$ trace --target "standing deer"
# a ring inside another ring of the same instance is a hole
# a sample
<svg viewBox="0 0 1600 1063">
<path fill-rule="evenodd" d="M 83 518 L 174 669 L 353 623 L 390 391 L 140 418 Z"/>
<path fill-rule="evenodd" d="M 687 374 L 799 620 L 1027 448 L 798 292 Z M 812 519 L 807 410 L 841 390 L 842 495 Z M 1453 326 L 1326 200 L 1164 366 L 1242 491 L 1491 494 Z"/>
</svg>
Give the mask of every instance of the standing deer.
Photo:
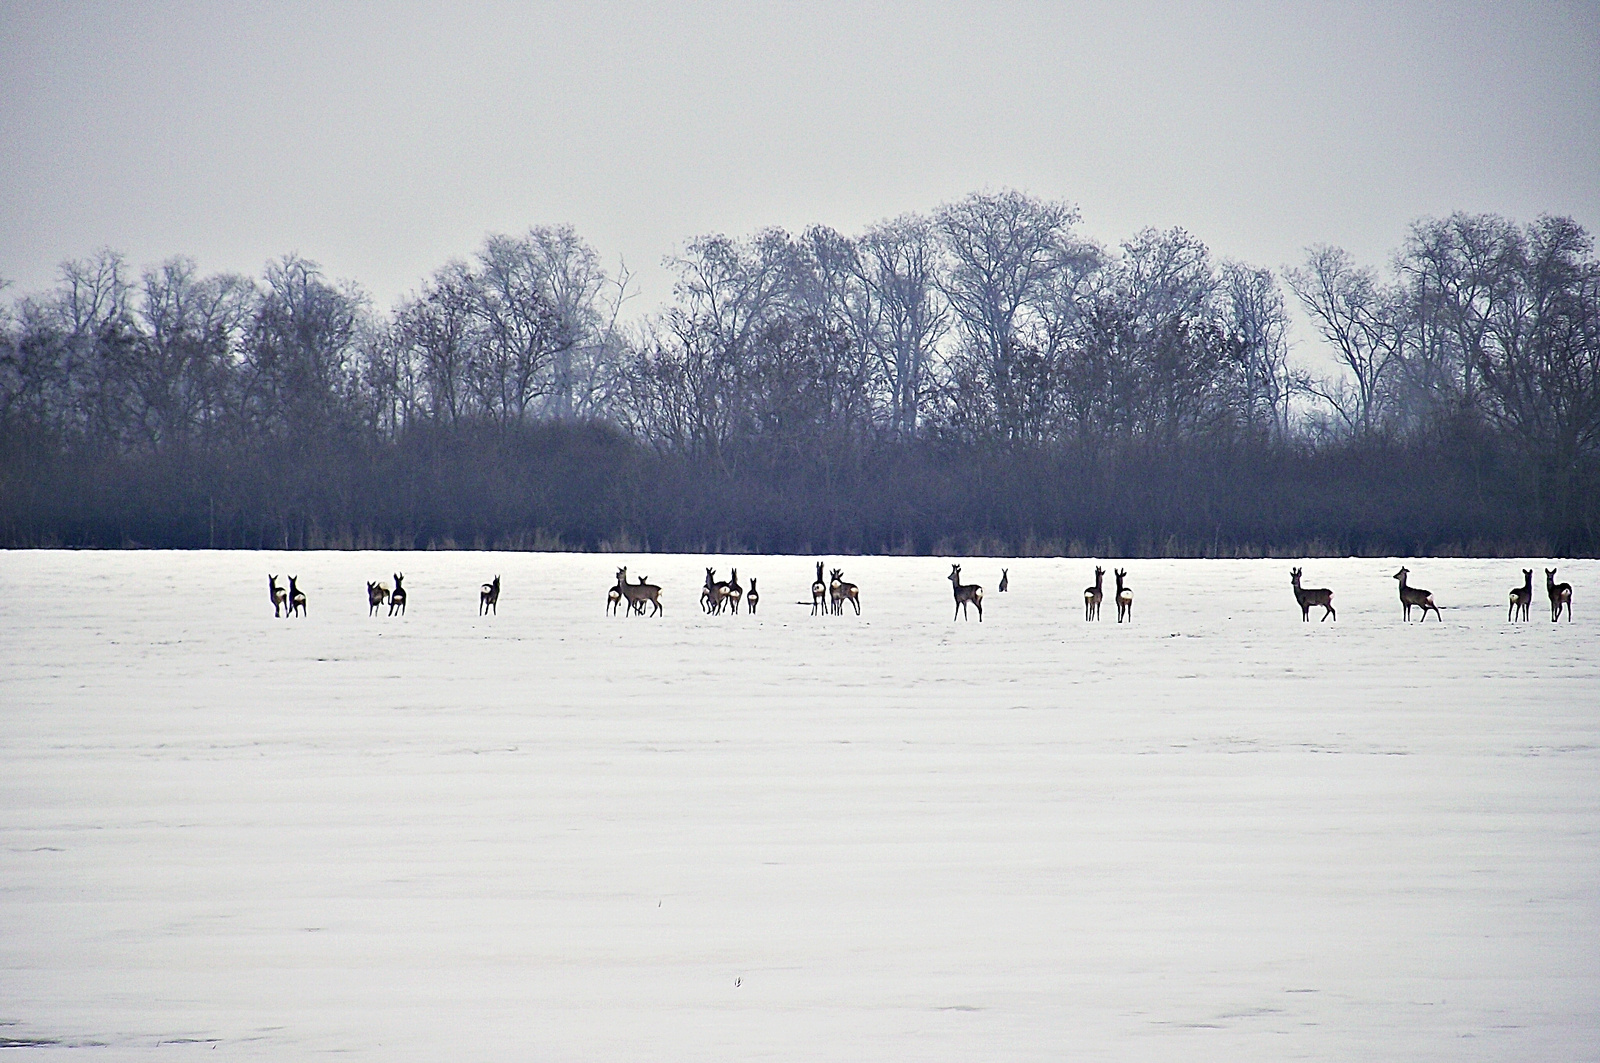
<svg viewBox="0 0 1600 1063">
<path fill-rule="evenodd" d="M 493 610 L 497 616 L 497 604 L 500 591 L 500 576 L 496 575 L 491 583 L 482 584 L 480 592 L 480 616 Z"/>
<path fill-rule="evenodd" d="M 1127 573 L 1125 569 L 1115 569 L 1114 574 L 1116 585 L 1117 622 L 1122 623 L 1125 619 L 1130 623 L 1133 603 L 1133 592 L 1123 584 Z"/>
<path fill-rule="evenodd" d="M 297 577 L 290 575 L 288 593 L 289 616 L 299 615 L 303 616 L 308 615 L 306 595 L 297 586 Z"/>
<path fill-rule="evenodd" d="M 1302 622 L 1309 621 L 1309 611 L 1312 606 L 1321 606 L 1326 610 L 1319 622 L 1324 622 L 1331 616 L 1336 620 L 1336 613 L 1330 603 L 1334 593 L 1329 589 L 1306 589 L 1301 586 L 1302 568 L 1292 568 L 1291 577 L 1295 597 L 1302 610 Z"/>
<path fill-rule="evenodd" d="M 390 596 L 390 608 L 389 615 L 394 616 L 397 610 L 401 615 L 405 614 L 407 602 L 407 593 L 403 587 L 403 574 L 394 573 L 395 587 Z"/>
<path fill-rule="evenodd" d="M 827 610 L 826 602 L 828 591 L 828 585 L 823 576 L 824 563 L 819 560 L 816 564 L 816 576 L 811 588 L 811 592 L 813 600 L 813 615 L 826 614 Z"/>
<path fill-rule="evenodd" d="M 660 586 L 647 583 L 643 577 L 638 584 L 627 583 L 625 566 L 617 570 L 617 587 L 628 602 L 629 613 L 637 611 L 638 615 L 644 616 L 643 604 L 647 601 L 654 605 L 652 616 L 660 614 L 664 611 L 659 601 Z"/>
<path fill-rule="evenodd" d="M 732 610 L 732 615 L 739 614 L 744 591 L 738 580 L 737 569 L 733 568 L 731 572 L 730 580 L 727 584 L 727 598 Z"/>
<path fill-rule="evenodd" d="M 998 593 L 1006 593 L 1008 590 L 1008 568 L 1002 568 L 1002 577 L 998 585 Z"/>
<path fill-rule="evenodd" d="M 1095 571 L 1095 581 L 1094 585 L 1085 589 L 1084 595 L 1086 610 L 1086 621 L 1098 621 L 1100 614 L 1101 605 L 1103 598 L 1103 579 L 1105 572 L 1104 567 L 1096 566 Z"/>
<path fill-rule="evenodd" d="M 860 607 L 857 586 L 853 584 L 843 580 L 842 569 L 831 569 L 830 594 L 834 615 L 842 615 L 843 603 L 848 600 L 854 607 L 856 616 L 860 616 Z"/>
<path fill-rule="evenodd" d="M 753 616 L 757 611 L 757 607 L 759 600 L 759 594 L 757 588 L 757 579 L 753 577 L 750 585 L 750 589 L 746 597 L 749 613 Z"/>
<path fill-rule="evenodd" d="M 1552 622 L 1558 622 L 1564 606 L 1566 611 L 1568 622 L 1571 623 L 1571 607 L 1572 589 L 1569 583 L 1555 583 L 1554 579 L 1557 569 L 1547 569 L 1547 593 L 1550 601 L 1552 614 Z"/>
<path fill-rule="evenodd" d="M 389 594 L 387 587 L 379 582 L 368 581 L 366 584 L 369 602 L 369 617 L 376 615 L 378 608 L 388 602 Z"/>
<path fill-rule="evenodd" d="M 269 575 L 269 594 L 273 603 L 275 619 L 282 616 L 281 610 L 287 603 L 288 598 L 287 591 L 276 584 L 276 575 Z"/>
<path fill-rule="evenodd" d="M 1399 580 L 1399 594 L 1403 607 L 1403 619 L 1408 621 L 1410 611 L 1414 605 L 1422 609 L 1421 619 L 1424 623 L 1429 609 L 1433 610 L 1437 618 L 1442 622 L 1442 616 L 1429 591 L 1408 586 L 1407 577 L 1409 572 L 1408 568 L 1402 567 L 1392 578 Z"/>
<path fill-rule="evenodd" d="M 952 585 L 955 604 L 953 620 L 958 616 L 964 616 L 969 603 L 978 608 L 980 623 L 983 619 L 982 598 L 982 587 L 978 585 L 964 585 L 960 583 L 960 564 L 952 564 L 952 571 L 948 577 Z"/>
<path fill-rule="evenodd" d="M 1518 618 L 1524 621 L 1528 621 L 1531 606 L 1533 570 L 1523 570 L 1525 578 L 1524 586 L 1511 588 L 1509 595 L 1508 622 Z"/>
<path fill-rule="evenodd" d="M 701 599 L 705 611 L 713 615 L 720 614 L 730 594 L 730 585 L 725 581 L 716 581 L 713 568 L 707 567 L 706 572 L 706 577 Z"/>
<path fill-rule="evenodd" d="M 614 584 L 608 589 L 607 596 L 607 615 L 611 615 L 617 610 L 622 598 L 622 592 L 619 585 Z"/>
</svg>

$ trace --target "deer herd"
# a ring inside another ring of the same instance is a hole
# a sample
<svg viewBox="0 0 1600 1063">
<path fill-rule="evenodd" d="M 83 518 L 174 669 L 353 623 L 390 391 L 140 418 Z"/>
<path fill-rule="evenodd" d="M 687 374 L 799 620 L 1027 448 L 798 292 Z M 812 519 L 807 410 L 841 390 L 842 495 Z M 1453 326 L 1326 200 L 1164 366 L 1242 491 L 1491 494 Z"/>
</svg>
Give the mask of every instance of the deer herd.
<svg viewBox="0 0 1600 1063">
<path fill-rule="evenodd" d="M 734 567 L 728 580 L 717 580 L 715 568 L 707 567 L 699 601 L 704 613 L 739 615 L 743 604 L 751 615 L 756 614 L 760 598 L 756 578 L 752 577 L 746 592 Z M 616 571 L 616 583 L 607 590 L 607 614 L 643 616 L 662 616 L 661 588 L 642 575 L 630 583 L 625 565 Z M 842 616 L 847 602 L 858 617 L 862 610 L 858 585 L 845 580 L 842 568 L 832 568 L 824 579 L 825 563 L 818 560 L 811 589 L 812 615 Z M 403 572 L 393 573 L 393 589 L 380 580 L 366 582 L 369 617 L 387 605 L 389 616 L 405 615 L 407 600 Z M 1306 622 L 1314 606 L 1324 610 L 1318 621 L 1337 620 L 1332 589 L 1303 587 L 1301 567 L 1290 571 L 1293 594 Z M 288 577 L 288 587 L 279 587 L 277 574 L 269 574 L 269 593 L 275 617 L 307 617 L 307 598 L 294 576 Z M 1403 620 L 1409 621 L 1413 608 L 1419 609 L 1424 623 L 1430 610 L 1442 622 L 1442 614 L 1430 591 L 1408 584 L 1410 570 L 1403 566 L 1392 577 L 1397 580 Z M 970 618 L 969 608 L 976 608 L 979 622 L 983 620 L 983 586 L 961 582 L 961 564 L 956 563 L 947 577 L 952 587 L 955 609 L 952 619 Z M 1571 618 L 1572 587 L 1555 581 L 1557 568 L 1544 569 L 1552 622 Z M 1523 569 L 1523 584 L 1510 589 L 1507 622 L 1528 621 L 1534 592 L 1532 569 Z M 1114 569 L 1117 623 L 1132 622 L 1134 594 L 1127 583 L 1127 569 Z M 1103 598 L 1105 569 L 1096 565 L 1093 585 L 1084 589 L 1085 621 L 1098 621 Z M 502 581 L 498 574 L 479 588 L 479 616 L 497 614 Z M 1005 592 L 1009 585 L 1009 571 L 1003 568 L 998 590 Z"/>
</svg>

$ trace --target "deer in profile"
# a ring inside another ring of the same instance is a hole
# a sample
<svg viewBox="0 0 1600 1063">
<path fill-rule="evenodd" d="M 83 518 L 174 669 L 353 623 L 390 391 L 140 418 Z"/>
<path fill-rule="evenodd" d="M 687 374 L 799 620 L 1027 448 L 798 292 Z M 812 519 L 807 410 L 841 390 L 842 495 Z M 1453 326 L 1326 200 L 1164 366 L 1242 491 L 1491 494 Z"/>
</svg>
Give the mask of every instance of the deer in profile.
<svg viewBox="0 0 1600 1063">
<path fill-rule="evenodd" d="M 1571 620 L 1571 609 L 1572 589 L 1569 583 L 1555 583 L 1555 577 L 1557 569 L 1547 569 L 1547 593 L 1551 604 L 1552 622 L 1558 622 L 1564 606 L 1569 623 Z"/>
<path fill-rule="evenodd" d="M 856 585 L 843 580 L 842 569 L 832 569 L 830 575 L 830 595 L 834 615 L 842 615 L 843 605 L 848 600 L 854 607 L 856 616 L 860 616 L 860 608 L 858 590 Z"/>
<path fill-rule="evenodd" d="M 647 583 L 642 576 L 639 583 L 631 584 L 627 582 L 625 566 L 617 570 L 618 588 L 628 603 L 629 612 L 644 615 L 644 603 L 648 601 L 654 607 L 651 616 L 661 614 L 663 610 L 659 600 L 660 586 Z"/>
<path fill-rule="evenodd" d="M 389 615 L 394 616 L 397 610 L 402 616 L 406 613 L 407 593 L 403 587 L 403 574 L 394 573 L 395 586 L 390 595 L 390 608 Z"/>
<path fill-rule="evenodd" d="M 1296 567 L 1291 570 L 1291 579 L 1296 600 L 1302 610 L 1302 622 L 1309 621 L 1309 611 L 1312 606 L 1321 606 L 1326 610 L 1319 622 L 1324 622 L 1331 616 L 1336 620 L 1336 613 L 1331 603 L 1333 593 L 1330 589 L 1320 588 L 1306 589 L 1301 586 L 1302 569 Z"/>
<path fill-rule="evenodd" d="M 952 583 L 955 605 L 953 620 L 958 616 L 965 616 L 968 604 L 976 605 L 981 623 L 983 618 L 982 599 L 983 592 L 981 585 L 965 585 L 960 582 L 960 564 L 953 564 L 948 580 Z"/>
<path fill-rule="evenodd" d="M 756 614 L 759 600 L 759 594 L 757 588 L 757 579 L 752 576 L 749 592 L 745 597 L 748 607 L 748 612 L 752 615 Z"/>
<path fill-rule="evenodd" d="M 1517 619 L 1528 621 L 1531 607 L 1533 570 L 1523 570 L 1525 581 L 1523 586 L 1510 588 L 1509 596 L 1508 622 Z"/>
<path fill-rule="evenodd" d="M 1403 607 L 1403 619 L 1408 621 L 1411 609 L 1416 606 L 1422 609 L 1421 618 L 1424 623 L 1429 609 L 1433 610 L 1437 618 L 1442 622 L 1442 615 L 1433 600 L 1432 593 L 1422 588 L 1409 587 L 1407 580 L 1409 569 L 1402 567 L 1392 578 L 1399 580 L 1399 594 Z"/>
<path fill-rule="evenodd" d="M 1130 623 L 1133 603 L 1133 592 L 1123 584 L 1128 572 L 1124 569 L 1115 569 L 1116 591 L 1115 597 L 1117 608 L 1117 622 L 1122 623 L 1125 619 Z"/>
<path fill-rule="evenodd" d="M 738 580 L 737 568 L 732 568 L 730 579 L 726 585 L 727 589 L 727 602 L 731 606 L 732 615 L 737 615 L 740 611 L 744 591 Z"/>
<path fill-rule="evenodd" d="M 1095 571 L 1095 581 L 1094 585 L 1085 589 L 1084 595 L 1086 610 L 1086 621 L 1095 621 L 1099 619 L 1101 606 L 1103 598 L 1103 579 L 1105 572 L 1104 567 L 1096 566 Z"/>
<path fill-rule="evenodd" d="M 279 618 L 283 615 L 281 611 L 287 604 L 288 598 L 287 591 L 276 584 L 276 575 L 269 575 L 269 592 L 273 605 L 275 618 Z"/>
<path fill-rule="evenodd" d="M 492 611 L 497 615 L 497 604 L 500 591 L 500 576 L 496 575 L 492 582 L 481 585 L 480 594 L 480 616 Z"/>
<path fill-rule="evenodd" d="M 998 593 L 1006 593 L 1008 590 L 1008 568 L 1002 568 L 1002 577 L 998 585 Z"/>
<path fill-rule="evenodd" d="M 811 586 L 811 592 L 813 600 L 813 610 L 812 615 L 826 614 L 827 610 L 826 604 L 829 587 L 823 576 L 824 563 L 819 560 L 816 564 L 816 576 Z"/>
<path fill-rule="evenodd" d="M 367 581 L 366 585 L 369 603 L 369 617 L 376 615 L 379 607 L 388 603 L 389 597 L 389 592 L 386 586 L 380 582 Z"/>
<path fill-rule="evenodd" d="M 706 572 L 706 578 L 701 598 L 703 607 L 707 613 L 715 615 L 721 613 L 726 602 L 730 595 L 730 587 L 727 582 L 716 580 L 714 569 L 707 567 Z"/>
<path fill-rule="evenodd" d="M 289 616 L 301 615 L 302 617 L 308 615 L 306 594 L 297 587 L 297 577 L 289 576 L 288 596 Z"/>
</svg>

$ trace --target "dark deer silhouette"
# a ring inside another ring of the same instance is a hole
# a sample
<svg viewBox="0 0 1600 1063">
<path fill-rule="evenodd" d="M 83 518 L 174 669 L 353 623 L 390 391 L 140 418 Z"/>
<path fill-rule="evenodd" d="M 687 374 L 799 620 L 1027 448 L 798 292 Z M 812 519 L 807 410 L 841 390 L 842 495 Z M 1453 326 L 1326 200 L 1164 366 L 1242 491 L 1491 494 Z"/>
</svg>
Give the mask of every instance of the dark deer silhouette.
<svg viewBox="0 0 1600 1063">
<path fill-rule="evenodd" d="M 981 623 L 983 618 L 982 599 L 982 587 L 978 585 L 965 585 L 960 583 L 960 564 L 953 564 L 951 573 L 948 578 L 952 585 L 955 604 L 954 618 L 967 615 L 966 609 L 969 604 L 977 606 Z"/>
<path fill-rule="evenodd" d="M 481 585 L 480 594 L 480 616 L 492 611 L 497 615 L 497 604 L 500 593 L 501 578 L 497 574 L 491 582 Z"/>
<path fill-rule="evenodd" d="M 703 607 L 707 613 L 715 615 L 721 613 L 730 595 L 731 589 L 727 581 L 716 581 L 714 569 L 707 567 L 706 576 L 701 598 Z"/>
<path fill-rule="evenodd" d="M 608 589 L 607 596 L 607 614 L 610 615 L 617 610 L 623 596 L 619 584 L 614 584 Z"/>
<path fill-rule="evenodd" d="M 1103 579 L 1105 572 L 1104 567 L 1096 566 L 1095 571 L 1095 582 L 1093 586 L 1086 588 L 1084 594 L 1086 610 L 1086 621 L 1095 621 L 1099 619 L 1103 595 Z"/>
<path fill-rule="evenodd" d="M 1116 584 L 1117 623 L 1122 623 L 1125 619 L 1130 623 L 1133 604 L 1133 592 L 1123 584 L 1128 572 L 1124 569 L 1114 569 Z"/>
<path fill-rule="evenodd" d="M 304 616 L 308 615 L 306 595 L 297 587 L 297 577 L 289 576 L 288 600 L 289 610 L 288 615 L 292 616 L 297 615 Z"/>
<path fill-rule="evenodd" d="M 276 575 L 269 575 L 269 594 L 273 603 L 275 619 L 283 615 L 281 611 L 287 604 L 288 598 L 287 591 L 276 584 Z"/>
<path fill-rule="evenodd" d="M 830 596 L 834 615 L 842 615 L 844 602 L 849 601 L 854 607 L 856 616 L 860 615 L 860 606 L 857 586 L 844 580 L 842 569 L 832 569 L 830 575 Z"/>
<path fill-rule="evenodd" d="M 825 614 L 828 610 L 827 599 L 829 587 L 823 576 L 824 563 L 819 560 L 816 564 L 816 576 L 811 588 L 811 592 L 813 600 L 813 615 Z"/>
<path fill-rule="evenodd" d="M 1410 587 L 1407 582 L 1408 568 L 1402 567 L 1392 578 L 1399 580 L 1399 594 L 1403 607 L 1403 619 L 1408 621 L 1410 611 L 1414 605 L 1422 609 L 1421 620 L 1425 622 L 1428 610 L 1432 609 L 1438 619 L 1442 622 L 1442 616 L 1429 591 L 1419 588 Z"/>
<path fill-rule="evenodd" d="M 617 570 L 617 586 L 628 602 L 629 613 L 637 612 L 640 617 L 644 615 L 644 603 L 648 601 L 653 606 L 652 617 L 664 612 L 659 600 L 660 586 L 647 583 L 642 576 L 638 583 L 627 583 L 626 566 Z"/>
<path fill-rule="evenodd" d="M 1523 570 L 1525 581 L 1524 586 L 1511 588 L 1509 595 L 1508 622 L 1517 619 L 1528 621 L 1531 607 L 1533 570 Z"/>
<path fill-rule="evenodd" d="M 394 616 L 397 610 L 402 616 L 406 613 L 407 599 L 407 593 L 403 587 L 403 574 L 394 573 L 395 587 L 390 596 L 390 608 L 389 615 Z"/>
<path fill-rule="evenodd" d="M 757 588 L 757 579 L 752 577 L 749 591 L 745 597 L 748 607 L 748 611 L 752 616 L 756 613 L 759 600 L 759 594 Z"/>
<path fill-rule="evenodd" d="M 1303 622 L 1309 620 L 1309 609 L 1314 606 L 1321 606 L 1326 610 L 1319 622 L 1324 622 L 1331 616 L 1336 620 L 1336 613 L 1331 604 L 1333 593 L 1330 589 L 1320 588 L 1306 589 L 1301 586 L 1302 568 L 1292 568 L 1291 577 L 1295 597 L 1302 611 Z"/>
<path fill-rule="evenodd" d="M 1552 622 L 1558 622 L 1564 606 L 1568 621 L 1571 622 L 1571 609 L 1572 589 L 1569 583 L 1556 584 L 1554 580 L 1557 569 L 1545 569 L 1547 577 L 1547 593 L 1551 604 Z"/>
<path fill-rule="evenodd" d="M 1002 577 L 998 585 L 998 593 L 1006 593 L 1008 590 L 1008 568 L 1002 568 Z"/>
<path fill-rule="evenodd" d="M 743 595 L 743 589 L 738 580 L 737 568 L 732 568 L 730 579 L 727 584 L 727 600 L 733 615 L 737 615 L 740 611 Z"/>
<path fill-rule="evenodd" d="M 369 617 L 375 615 L 380 606 L 387 604 L 389 597 L 388 588 L 380 582 L 367 581 L 366 585 L 369 602 Z"/>
</svg>

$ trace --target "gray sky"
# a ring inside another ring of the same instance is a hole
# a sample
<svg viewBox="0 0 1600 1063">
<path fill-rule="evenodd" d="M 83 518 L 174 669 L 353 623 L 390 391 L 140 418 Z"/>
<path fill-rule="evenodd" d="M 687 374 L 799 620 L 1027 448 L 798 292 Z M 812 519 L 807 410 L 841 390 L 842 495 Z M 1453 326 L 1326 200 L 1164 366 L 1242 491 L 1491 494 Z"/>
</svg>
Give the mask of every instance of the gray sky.
<svg viewBox="0 0 1600 1063">
<path fill-rule="evenodd" d="M 257 273 L 268 258 L 294 250 L 367 287 L 382 310 L 449 258 L 470 256 L 486 233 L 570 221 L 612 267 L 623 256 L 641 282 L 633 310 L 652 309 L 670 294 L 661 259 L 695 235 L 824 222 L 845 231 L 985 188 L 1011 187 L 1080 205 L 1084 233 L 1113 244 L 1143 225 L 1187 227 L 1220 254 L 1274 267 L 1299 260 L 1306 244 L 1332 242 L 1381 264 L 1414 218 L 1462 209 L 1530 219 L 1542 212 L 1565 213 L 1600 231 L 1600 4 L 1338 4 L 999 4 L 457 5 L 237 3 L 63 4 L 0 0 L 0 274 L 25 293 L 51 284 L 59 261 L 111 245 L 140 267 L 183 252 L 206 270 Z"/>
</svg>

